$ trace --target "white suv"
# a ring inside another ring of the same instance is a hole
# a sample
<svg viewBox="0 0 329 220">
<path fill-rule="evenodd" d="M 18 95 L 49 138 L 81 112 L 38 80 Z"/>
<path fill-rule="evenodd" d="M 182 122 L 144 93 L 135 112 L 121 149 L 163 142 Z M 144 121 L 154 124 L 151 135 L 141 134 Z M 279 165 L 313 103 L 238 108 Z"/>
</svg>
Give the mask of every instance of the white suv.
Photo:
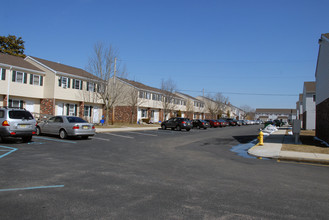
<svg viewBox="0 0 329 220">
<path fill-rule="evenodd" d="M 0 138 L 2 139 L 8 137 L 18 137 L 22 138 L 23 142 L 27 142 L 31 141 L 32 137 L 32 135 L 36 134 L 36 120 L 35 120 L 30 112 L 24 109 L 18 109 L 3 107 L 4 108 L 0 108 Z"/>
</svg>

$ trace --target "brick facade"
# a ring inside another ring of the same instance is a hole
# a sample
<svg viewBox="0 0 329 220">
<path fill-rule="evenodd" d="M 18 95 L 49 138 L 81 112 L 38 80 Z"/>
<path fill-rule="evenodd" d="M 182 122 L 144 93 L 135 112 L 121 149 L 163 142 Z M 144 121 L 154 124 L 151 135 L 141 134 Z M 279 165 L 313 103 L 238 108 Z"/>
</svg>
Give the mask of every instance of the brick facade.
<svg viewBox="0 0 329 220">
<path fill-rule="evenodd" d="M 55 112 L 54 99 L 41 99 L 40 104 L 40 114 L 53 115 L 55 114 Z"/>
<path fill-rule="evenodd" d="M 316 136 L 322 140 L 328 143 L 329 143 L 329 112 L 328 114 L 329 106 L 329 98 L 327 99 L 316 106 Z"/>
<path fill-rule="evenodd" d="M 79 109 L 78 116 L 82 118 L 84 118 L 84 102 L 80 102 L 79 105 Z"/>
<path fill-rule="evenodd" d="M 114 118 L 114 122 L 129 123 L 136 123 L 137 121 L 137 107 L 134 108 L 134 109 L 130 106 L 116 106 L 115 109 L 114 114 L 115 112 Z M 109 121 L 112 121 L 113 112 L 111 109 L 109 112 Z"/>
<path fill-rule="evenodd" d="M 3 104 L 3 106 L 7 106 L 8 104 L 8 96 L 6 95 L 4 95 Z"/>
</svg>

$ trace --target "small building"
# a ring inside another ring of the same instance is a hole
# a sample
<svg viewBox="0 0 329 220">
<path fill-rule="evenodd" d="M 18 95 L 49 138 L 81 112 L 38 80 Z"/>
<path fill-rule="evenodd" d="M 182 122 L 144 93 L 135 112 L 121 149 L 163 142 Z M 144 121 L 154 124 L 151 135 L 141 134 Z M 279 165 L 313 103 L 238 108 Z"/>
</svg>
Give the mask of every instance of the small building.
<svg viewBox="0 0 329 220">
<path fill-rule="evenodd" d="M 303 113 L 303 120 L 302 124 L 303 129 L 310 130 L 314 130 L 315 128 L 315 113 L 316 113 L 315 109 L 316 105 L 315 104 L 316 92 L 315 87 L 316 89 L 316 83 L 314 82 L 304 82 L 303 93 L 303 109 L 302 107 Z"/>
<path fill-rule="evenodd" d="M 255 114 L 255 119 L 258 120 L 266 121 L 273 120 L 281 120 L 282 122 L 291 123 L 292 121 L 293 120 L 297 118 L 297 113 L 296 109 L 271 109 L 257 108 Z"/>
<path fill-rule="evenodd" d="M 328 115 L 329 109 L 329 71 L 329 33 L 325 33 L 327 34 L 322 34 L 319 40 L 319 50 L 318 54 L 316 70 L 315 74 L 316 80 L 316 136 L 321 139 L 329 143 L 329 134 L 328 136 L 329 128 L 329 113 Z"/>
</svg>

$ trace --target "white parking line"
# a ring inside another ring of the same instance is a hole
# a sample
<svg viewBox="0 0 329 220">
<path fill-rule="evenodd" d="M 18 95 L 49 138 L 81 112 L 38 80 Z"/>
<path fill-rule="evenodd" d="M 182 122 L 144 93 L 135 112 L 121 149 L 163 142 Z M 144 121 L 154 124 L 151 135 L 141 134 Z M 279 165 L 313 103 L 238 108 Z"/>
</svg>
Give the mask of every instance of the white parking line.
<svg viewBox="0 0 329 220">
<path fill-rule="evenodd" d="M 110 133 L 103 133 L 105 134 L 114 136 L 126 138 L 130 139 L 134 139 L 134 137 L 121 135 Z"/>
<path fill-rule="evenodd" d="M 148 136 L 154 136 L 155 137 L 159 135 L 157 135 L 145 133 L 135 132 L 125 132 L 127 133 L 138 134 Z"/>
<path fill-rule="evenodd" d="M 110 139 L 100 138 L 96 137 L 92 137 L 92 139 L 104 140 L 105 141 L 110 141 Z"/>
</svg>

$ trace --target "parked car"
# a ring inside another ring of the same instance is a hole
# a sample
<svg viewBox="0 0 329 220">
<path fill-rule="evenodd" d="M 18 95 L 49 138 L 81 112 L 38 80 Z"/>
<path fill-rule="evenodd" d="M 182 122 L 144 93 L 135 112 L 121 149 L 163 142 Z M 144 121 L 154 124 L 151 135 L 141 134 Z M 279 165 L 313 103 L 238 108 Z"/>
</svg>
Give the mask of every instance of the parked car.
<svg viewBox="0 0 329 220">
<path fill-rule="evenodd" d="M 226 120 L 229 124 L 231 126 L 236 126 L 237 125 L 237 121 L 233 119 L 229 118 L 226 119 Z"/>
<path fill-rule="evenodd" d="M 228 123 L 223 119 L 218 119 L 217 121 L 219 122 L 219 126 L 221 127 L 225 127 L 228 126 Z"/>
<path fill-rule="evenodd" d="M 214 127 L 212 128 L 216 128 L 220 126 L 218 121 L 214 120 L 204 120 L 208 122 L 211 128 Z"/>
<path fill-rule="evenodd" d="M 162 122 L 161 124 L 161 128 L 164 130 L 168 128 L 171 128 L 173 130 L 175 129 L 179 131 L 183 129 L 186 129 L 184 130 L 188 131 L 192 128 L 192 124 L 190 120 L 188 118 L 176 117 L 175 118 L 171 118 L 168 120 Z"/>
<path fill-rule="evenodd" d="M 0 135 L 1 139 L 4 139 L 8 137 L 12 137 L 16 138 L 17 137 L 22 138 L 23 142 L 27 142 L 31 141 L 33 135 L 36 134 L 36 121 L 30 112 L 24 109 L 19 109 L 3 107 L 4 108 L 0 108 Z"/>
<path fill-rule="evenodd" d="M 203 120 L 197 119 L 196 119 L 192 121 L 193 127 L 195 127 L 199 129 L 201 128 L 206 129 L 210 127 L 210 126 L 209 122 Z"/>
<path fill-rule="evenodd" d="M 38 123 L 36 128 L 37 134 L 38 135 L 44 134 L 48 134 L 59 135 L 60 138 L 63 139 L 67 138 L 69 136 L 79 136 L 84 139 L 88 139 L 89 136 L 91 136 L 95 135 L 95 129 L 94 125 L 95 124 L 89 123 L 83 119 L 75 116 L 55 116 L 53 117 L 52 117 L 48 120 L 44 122 Z"/>
</svg>

